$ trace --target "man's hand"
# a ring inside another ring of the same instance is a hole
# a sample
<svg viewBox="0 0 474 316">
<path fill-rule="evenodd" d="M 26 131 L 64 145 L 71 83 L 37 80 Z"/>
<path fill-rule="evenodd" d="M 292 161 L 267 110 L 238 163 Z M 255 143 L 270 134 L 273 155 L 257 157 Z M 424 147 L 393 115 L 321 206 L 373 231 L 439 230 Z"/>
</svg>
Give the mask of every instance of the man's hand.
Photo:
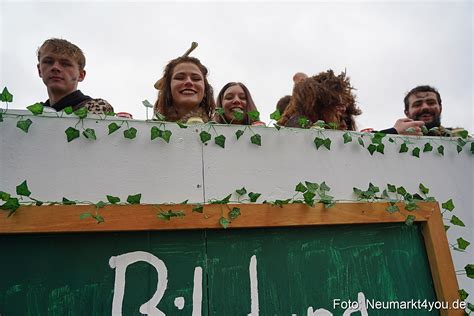
<svg viewBox="0 0 474 316">
<path fill-rule="evenodd" d="M 397 131 L 398 134 L 403 135 L 415 135 L 422 136 L 423 134 L 421 128 L 425 123 L 422 121 L 415 121 L 411 119 L 407 118 L 401 118 L 403 119 L 398 119 L 395 124 L 394 127 Z"/>
</svg>

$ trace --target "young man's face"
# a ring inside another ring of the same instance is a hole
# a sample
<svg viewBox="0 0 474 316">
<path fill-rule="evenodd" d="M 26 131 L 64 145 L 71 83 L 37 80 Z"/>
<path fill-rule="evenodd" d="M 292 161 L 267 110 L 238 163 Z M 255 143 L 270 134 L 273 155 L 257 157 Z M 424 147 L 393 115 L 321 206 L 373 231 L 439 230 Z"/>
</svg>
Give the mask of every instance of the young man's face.
<svg viewBox="0 0 474 316">
<path fill-rule="evenodd" d="M 79 82 L 83 81 L 85 74 L 85 70 L 80 70 L 79 65 L 73 58 L 66 55 L 54 54 L 47 47 L 41 50 L 39 64 L 37 64 L 39 75 L 50 92 L 60 94 L 68 94 L 77 90 L 78 81 Z"/>
<path fill-rule="evenodd" d="M 408 99 L 409 106 L 407 111 L 405 111 L 406 116 L 414 120 L 420 120 L 425 122 L 425 126 L 429 128 L 441 125 L 440 124 L 441 105 L 438 103 L 436 94 L 433 92 L 417 92 L 417 93 L 410 95 Z"/>
</svg>

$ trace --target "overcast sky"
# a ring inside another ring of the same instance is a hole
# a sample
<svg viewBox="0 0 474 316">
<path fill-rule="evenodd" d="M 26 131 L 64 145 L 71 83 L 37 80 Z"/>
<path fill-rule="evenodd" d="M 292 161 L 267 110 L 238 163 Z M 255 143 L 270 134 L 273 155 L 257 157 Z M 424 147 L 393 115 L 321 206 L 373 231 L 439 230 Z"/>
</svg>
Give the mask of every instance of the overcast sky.
<svg viewBox="0 0 474 316">
<path fill-rule="evenodd" d="M 153 104 L 156 99 L 156 91 L 153 86 L 168 61 L 184 53 L 193 40 L 200 44 L 193 53 L 210 71 L 209 78 L 216 96 L 223 85 L 230 81 L 241 81 L 249 88 L 264 121 L 268 122 L 279 98 L 292 92 L 292 75 L 299 70 L 312 75 L 331 68 L 337 73 L 346 70 L 356 91 L 357 101 L 363 113 L 357 120 L 359 129 L 369 127 L 377 129 L 391 127 L 397 118 L 403 117 L 403 98 L 406 92 L 417 85 L 428 84 L 435 86 L 440 91 L 443 102 L 442 124 L 446 126 L 463 127 L 474 133 L 473 87 L 473 1 L 339 2 L 335 3 L 313 2 L 198 2 L 173 2 L 151 1 L 140 2 L 86 1 L 75 2 L 15 1 L 0 0 L 0 90 L 6 85 L 15 98 L 11 108 L 22 108 L 47 98 L 46 90 L 36 71 L 36 51 L 45 39 L 55 37 L 67 39 L 83 49 L 87 59 L 85 81 L 78 86 L 85 94 L 106 99 L 114 106 L 116 112 L 131 112 L 136 119 L 146 119 L 146 110 L 141 101 L 147 99 Z"/>
</svg>

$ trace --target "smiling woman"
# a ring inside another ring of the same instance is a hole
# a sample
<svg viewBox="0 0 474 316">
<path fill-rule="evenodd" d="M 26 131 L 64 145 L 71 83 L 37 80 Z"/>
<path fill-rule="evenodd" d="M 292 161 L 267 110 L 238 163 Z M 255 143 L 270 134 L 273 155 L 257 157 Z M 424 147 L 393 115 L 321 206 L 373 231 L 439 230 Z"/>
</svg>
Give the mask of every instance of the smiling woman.
<svg viewBox="0 0 474 316">
<path fill-rule="evenodd" d="M 190 119 L 194 121 L 197 119 L 206 122 L 211 120 L 215 107 L 213 95 L 213 90 L 207 79 L 208 70 L 197 58 L 185 56 L 177 58 L 169 62 L 164 70 L 162 83 L 157 100 L 154 107 L 157 118 L 161 120 L 160 115 L 164 116 L 166 121 L 171 121 L 188 122 Z"/>
</svg>

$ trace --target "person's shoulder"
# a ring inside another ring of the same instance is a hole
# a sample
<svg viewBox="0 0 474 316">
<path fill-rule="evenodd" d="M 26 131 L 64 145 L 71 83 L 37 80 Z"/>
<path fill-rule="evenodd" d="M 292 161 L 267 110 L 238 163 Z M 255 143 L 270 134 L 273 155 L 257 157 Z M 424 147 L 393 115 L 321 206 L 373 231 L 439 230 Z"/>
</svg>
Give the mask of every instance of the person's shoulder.
<svg viewBox="0 0 474 316">
<path fill-rule="evenodd" d="M 87 100 L 81 103 L 80 106 L 83 107 L 87 108 L 88 112 L 95 114 L 102 114 L 114 112 L 114 110 L 111 104 L 105 100 L 100 98 L 97 98 L 93 99 Z"/>
</svg>

